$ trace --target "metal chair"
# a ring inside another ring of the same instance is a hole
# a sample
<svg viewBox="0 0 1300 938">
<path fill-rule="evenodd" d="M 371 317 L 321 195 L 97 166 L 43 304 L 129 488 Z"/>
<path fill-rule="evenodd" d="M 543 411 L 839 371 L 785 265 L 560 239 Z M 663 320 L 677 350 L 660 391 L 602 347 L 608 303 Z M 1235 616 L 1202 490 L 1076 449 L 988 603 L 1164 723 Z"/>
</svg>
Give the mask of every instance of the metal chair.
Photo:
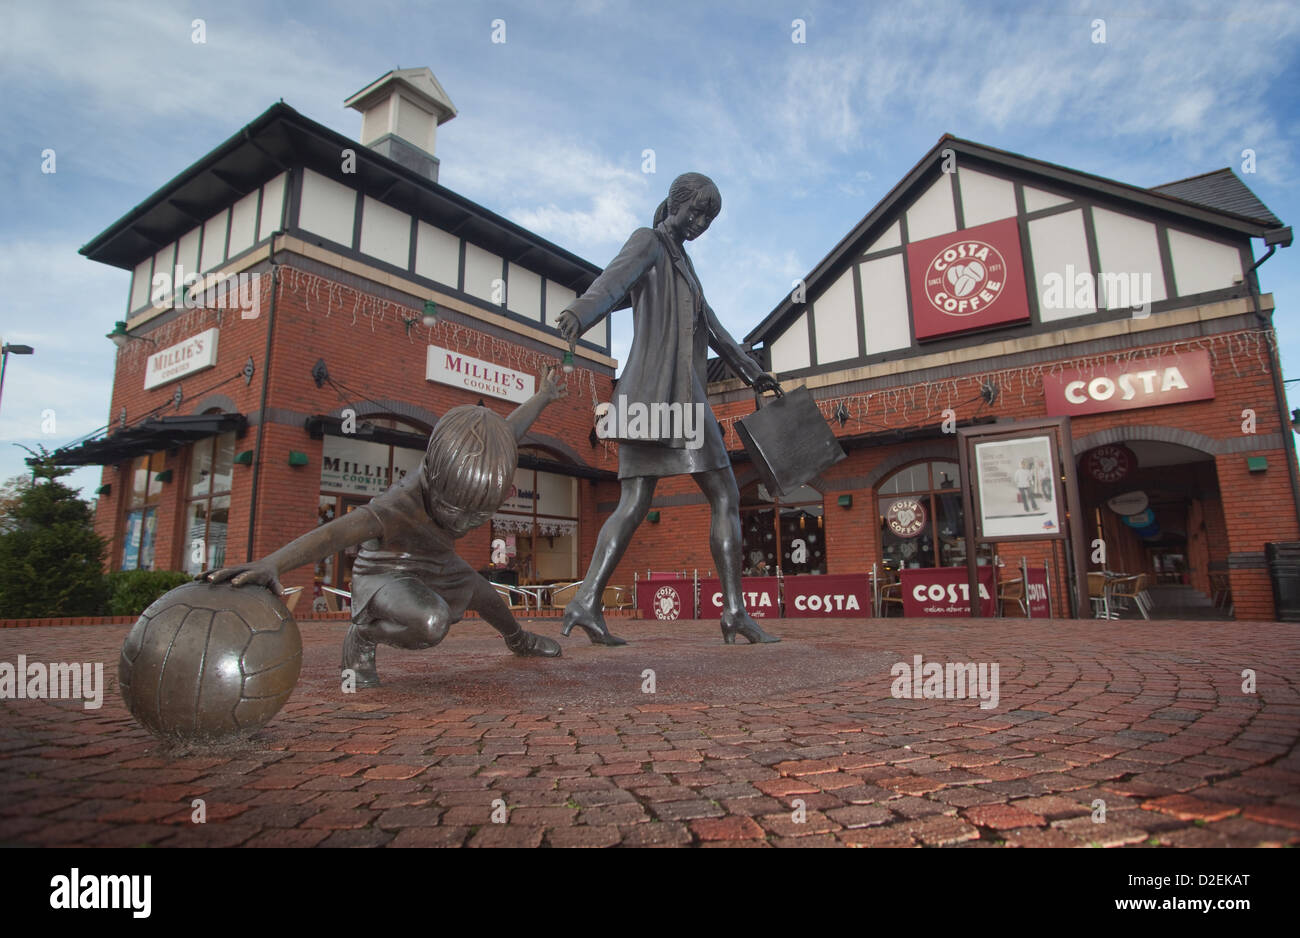
<svg viewBox="0 0 1300 938">
<path fill-rule="evenodd" d="M 620 586 L 606 586 L 602 593 L 602 606 L 606 609 L 627 609 L 633 607 L 633 600 L 630 589 Z"/>
<path fill-rule="evenodd" d="M 562 608 L 572 599 L 574 594 L 583 581 L 579 580 L 571 582 L 559 582 L 552 585 L 549 592 L 551 608 Z"/>
<path fill-rule="evenodd" d="M 1094 609 L 1094 618 L 1103 618 L 1108 619 L 1117 618 L 1117 615 L 1112 612 L 1110 600 L 1110 590 L 1107 575 L 1103 572 L 1088 572 L 1087 576 L 1089 598 Z"/>
<path fill-rule="evenodd" d="M 1114 581 L 1110 586 L 1110 596 L 1124 606 L 1126 600 L 1132 599 L 1144 619 L 1149 619 L 1150 615 L 1141 595 L 1145 588 L 1145 575 L 1135 575 L 1121 578 Z"/>
<path fill-rule="evenodd" d="M 998 586 L 998 593 L 999 615 L 1005 615 L 1004 604 L 1011 602 L 1017 603 L 1020 607 L 1022 616 L 1028 616 L 1028 611 L 1025 599 L 1025 583 L 1023 578 L 1015 578 L 1001 581 Z"/>
<path fill-rule="evenodd" d="M 890 608 L 896 605 L 901 616 L 903 612 L 902 581 L 895 581 L 884 584 L 880 590 L 881 613 L 883 617 L 888 617 Z"/>
</svg>

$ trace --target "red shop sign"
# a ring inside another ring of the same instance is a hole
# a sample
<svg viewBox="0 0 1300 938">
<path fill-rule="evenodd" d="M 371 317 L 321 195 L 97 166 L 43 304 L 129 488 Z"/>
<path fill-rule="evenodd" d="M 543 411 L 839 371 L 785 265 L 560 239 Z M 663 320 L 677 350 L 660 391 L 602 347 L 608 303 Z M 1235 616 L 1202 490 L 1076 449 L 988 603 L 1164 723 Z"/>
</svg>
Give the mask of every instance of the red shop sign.
<svg viewBox="0 0 1300 938">
<path fill-rule="evenodd" d="M 905 568 L 900 572 L 905 616 L 938 617 L 970 616 L 968 573 L 966 567 L 945 567 L 941 568 Z M 990 617 L 996 615 L 995 569 L 990 566 L 976 568 L 980 595 L 980 615 Z"/>
<path fill-rule="evenodd" d="M 780 611 L 778 601 L 778 579 L 774 577 L 742 577 L 742 593 L 746 609 L 752 618 L 780 618 Z M 721 582 L 718 578 L 700 580 L 700 618 L 707 618 L 721 615 L 724 605 Z"/>
<path fill-rule="evenodd" d="M 694 584 L 692 579 L 686 579 L 674 579 L 642 581 L 637 584 L 637 605 L 643 618 L 670 621 L 696 618 Z"/>
<path fill-rule="evenodd" d="M 1170 356 L 1160 356 L 1121 363 L 1110 362 L 1093 369 L 1068 369 L 1061 373 L 1042 375 L 1047 416 L 1072 416 L 1181 403 L 1215 398 L 1214 386 L 1209 354 L 1203 350 L 1193 350 Z"/>
<path fill-rule="evenodd" d="M 1026 599 L 1030 616 L 1036 618 L 1050 618 L 1050 602 L 1048 592 L 1048 582 L 1046 569 L 1042 567 L 1030 567 L 1027 574 Z"/>
<path fill-rule="evenodd" d="M 1128 447 L 1120 445 L 1106 445 L 1090 449 L 1084 456 L 1084 468 L 1088 475 L 1097 481 L 1107 483 L 1117 482 L 1126 478 L 1137 465 L 1136 455 Z"/>
<path fill-rule="evenodd" d="M 864 618 L 869 616 L 872 607 L 869 584 L 865 575 L 800 575 L 786 577 L 784 581 L 785 615 L 790 618 L 817 617 L 841 617 Z"/>
<path fill-rule="evenodd" d="M 911 243 L 907 249 L 913 319 L 916 337 L 924 339 L 1028 320 L 1029 316 L 1018 223 L 1014 217 Z"/>
</svg>

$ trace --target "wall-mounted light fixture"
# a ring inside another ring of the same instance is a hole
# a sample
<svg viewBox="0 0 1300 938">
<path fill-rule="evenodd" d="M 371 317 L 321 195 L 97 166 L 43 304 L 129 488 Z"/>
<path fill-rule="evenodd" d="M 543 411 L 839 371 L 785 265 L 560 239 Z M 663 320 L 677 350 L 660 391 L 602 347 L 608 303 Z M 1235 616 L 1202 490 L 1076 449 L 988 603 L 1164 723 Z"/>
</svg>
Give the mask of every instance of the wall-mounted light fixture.
<svg viewBox="0 0 1300 938">
<path fill-rule="evenodd" d="M 157 344 L 155 340 L 146 336 L 131 335 L 127 330 L 127 323 L 124 321 L 116 321 L 114 330 L 106 335 L 118 348 L 123 348 L 127 345 L 129 340 L 145 341 L 155 345 Z"/>
</svg>

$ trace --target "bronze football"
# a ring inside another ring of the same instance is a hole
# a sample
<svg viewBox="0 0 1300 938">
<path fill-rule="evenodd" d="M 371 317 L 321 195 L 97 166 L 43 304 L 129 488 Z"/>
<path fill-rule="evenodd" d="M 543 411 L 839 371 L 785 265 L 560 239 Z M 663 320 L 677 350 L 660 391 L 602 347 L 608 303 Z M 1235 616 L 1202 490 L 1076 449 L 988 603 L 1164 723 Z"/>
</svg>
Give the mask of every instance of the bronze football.
<svg viewBox="0 0 1300 938">
<path fill-rule="evenodd" d="M 302 647 L 298 626 L 283 603 L 265 587 L 191 582 L 169 591 L 146 609 L 125 639 L 119 665 L 120 689 L 129 711 L 142 725 L 158 736 L 178 741 L 219 742 L 243 737 L 271 721 L 291 694 L 301 669 Z"/>
</svg>

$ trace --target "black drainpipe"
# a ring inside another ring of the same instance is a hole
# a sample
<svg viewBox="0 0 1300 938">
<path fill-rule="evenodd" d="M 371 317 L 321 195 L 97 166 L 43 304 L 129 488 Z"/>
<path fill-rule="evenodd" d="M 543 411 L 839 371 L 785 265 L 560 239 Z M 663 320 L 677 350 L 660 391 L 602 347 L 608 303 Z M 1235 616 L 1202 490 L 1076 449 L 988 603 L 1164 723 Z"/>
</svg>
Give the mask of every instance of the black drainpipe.
<svg viewBox="0 0 1300 938">
<path fill-rule="evenodd" d="M 271 357 L 278 291 L 278 267 L 275 262 L 275 239 L 281 232 L 277 232 L 272 235 L 271 248 L 269 255 L 272 280 L 272 293 L 269 306 L 266 344 L 262 371 L 263 375 L 257 432 L 252 470 L 252 479 L 246 561 L 251 563 L 254 559 L 254 536 L 257 511 L 260 474 L 260 466 L 262 461 L 264 432 L 267 421 L 267 404 L 269 381 L 269 366 Z"/>
<path fill-rule="evenodd" d="M 1246 281 L 1257 319 L 1273 332 L 1274 341 L 1270 343 L 1270 367 L 1277 408 L 1282 421 L 1282 429 L 1288 472 L 1297 524 L 1300 525 L 1300 469 L 1297 464 L 1294 441 L 1286 438 L 1285 430 L 1291 427 L 1284 385 L 1281 373 L 1280 357 L 1276 345 L 1276 332 L 1271 317 L 1262 312 L 1256 269 L 1272 256 L 1278 245 L 1274 243 L 1269 245 L 1267 252 L 1246 271 Z"/>
</svg>

